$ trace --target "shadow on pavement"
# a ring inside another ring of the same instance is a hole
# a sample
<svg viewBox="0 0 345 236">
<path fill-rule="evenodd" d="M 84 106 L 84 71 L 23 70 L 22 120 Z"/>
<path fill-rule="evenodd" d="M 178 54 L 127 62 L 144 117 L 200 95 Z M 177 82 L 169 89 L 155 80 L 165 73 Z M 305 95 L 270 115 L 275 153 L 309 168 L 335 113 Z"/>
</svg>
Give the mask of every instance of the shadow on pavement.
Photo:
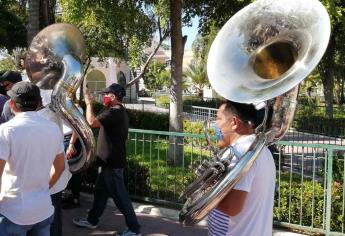
<svg viewBox="0 0 345 236">
<path fill-rule="evenodd" d="M 126 229 L 124 218 L 120 212 L 114 207 L 108 205 L 100 220 L 100 222 L 97 228 L 93 230 L 81 228 L 74 226 L 71 220 L 76 217 L 85 217 L 87 213 L 87 209 L 91 208 L 91 203 L 83 200 L 81 207 L 73 209 L 65 210 L 63 212 L 63 236 L 70 236 L 95 235 L 101 236 L 112 235 L 117 231 L 120 232 Z M 199 226 L 193 227 L 183 227 L 178 221 L 166 218 L 164 218 L 143 213 L 137 213 L 139 221 L 142 226 L 142 235 L 155 236 L 188 236 L 192 235 L 203 236 L 207 236 L 207 231 L 206 227 Z"/>
</svg>

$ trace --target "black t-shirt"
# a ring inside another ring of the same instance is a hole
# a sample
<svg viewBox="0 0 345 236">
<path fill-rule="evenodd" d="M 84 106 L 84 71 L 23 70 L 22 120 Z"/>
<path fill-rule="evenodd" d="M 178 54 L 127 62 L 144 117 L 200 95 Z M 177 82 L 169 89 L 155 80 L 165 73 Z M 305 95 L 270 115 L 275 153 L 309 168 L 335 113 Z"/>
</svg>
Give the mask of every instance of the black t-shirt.
<svg viewBox="0 0 345 236">
<path fill-rule="evenodd" d="M 126 164 L 126 142 L 128 135 L 128 127 L 129 125 L 127 113 L 125 109 L 122 105 L 118 105 L 115 107 L 105 109 L 96 117 L 104 128 L 105 134 L 108 136 L 106 137 L 110 142 L 110 153 L 106 161 L 105 166 L 113 168 L 124 168 Z M 101 142 L 105 138 L 101 139 L 99 135 L 98 142 Z"/>
</svg>

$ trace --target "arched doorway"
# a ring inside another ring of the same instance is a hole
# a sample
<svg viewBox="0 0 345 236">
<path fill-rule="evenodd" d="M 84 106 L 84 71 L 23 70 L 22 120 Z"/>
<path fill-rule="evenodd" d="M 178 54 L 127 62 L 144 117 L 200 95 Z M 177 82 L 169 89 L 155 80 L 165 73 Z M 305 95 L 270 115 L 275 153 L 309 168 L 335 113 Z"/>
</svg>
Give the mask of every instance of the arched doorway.
<svg viewBox="0 0 345 236">
<path fill-rule="evenodd" d="M 87 77 L 86 78 L 86 84 L 90 92 L 95 96 L 96 100 L 100 102 L 101 100 L 101 90 L 105 88 L 106 86 L 106 78 L 104 74 L 100 71 L 95 69 L 88 73 Z"/>
</svg>

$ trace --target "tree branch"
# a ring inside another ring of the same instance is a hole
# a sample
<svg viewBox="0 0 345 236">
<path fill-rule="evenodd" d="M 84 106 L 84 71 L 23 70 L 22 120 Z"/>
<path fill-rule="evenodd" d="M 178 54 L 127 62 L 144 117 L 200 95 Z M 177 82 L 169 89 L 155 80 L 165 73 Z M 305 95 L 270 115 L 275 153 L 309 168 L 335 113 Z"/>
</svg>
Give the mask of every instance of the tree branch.
<svg viewBox="0 0 345 236">
<path fill-rule="evenodd" d="M 138 81 L 145 73 L 147 68 L 153 57 L 155 55 L 162 43 L 166 38 L 169 34 L 169 30 L 166 30 L 163 36 L 161 37 L 159 42 L 152 53 L 150 55 L 146 61 L 141 72 L 135 78 L 128 82 L 127 87 L 131 86 L 132 85 Z"/>
</svg>

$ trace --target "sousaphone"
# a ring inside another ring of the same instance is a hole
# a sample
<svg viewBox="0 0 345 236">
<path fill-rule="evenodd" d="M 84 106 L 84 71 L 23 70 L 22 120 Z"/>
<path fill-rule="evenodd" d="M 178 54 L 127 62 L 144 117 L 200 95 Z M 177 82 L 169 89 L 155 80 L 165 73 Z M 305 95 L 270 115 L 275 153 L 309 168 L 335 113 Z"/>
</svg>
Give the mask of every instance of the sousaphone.
<svg viewBox="0 0 345 236">
<path fill-rule="evenodd" d="M 46 90 L 52 90 L 50 109 L 63 119 L 78 135 L 82 145 L 82 154 L 77 158 L 68 161 L 69 166 L 71 173 L 79 171 L 84 167 L 91 163 L 93 159 L 95 146 L 94 136 L 84 117 L 73 102 L 73 97 L 80 86 L 84 76 L 83 63 L 86 57 L 86 48 L 84 39 L 78 28 L 70 24 L 60 23 L 48 26 L 36 35 L 32 41 L 27 54 L 26 61 L 26 68 L 29 79 L 41 89 Z"/>
<path fill-rule="evenodd" d="M 256 130 L 256 138 L 249 149 L 232 169 L 229 164 L 234 152 L 225 157 L 217 154 L 210 160 L 203 163 L 197 171 L 197 179 L 187 188 L 182 196 L 186 201 L 180 213 L 180 221 L 186 225 L 193 225 L 205 217 L 209 211 L 216 207 L 219 203 L 250 168 L 260 153 L 263 147 L 271 144 L 281 139 L 288 129 L 293 118 L 295 110 L 299 83 L 310 74 L 320 61 L 327 47 L 330 35 L 330 19 L 324 6 L 317 0 L 258 0 L 239 11 L 224 25 L 217 35 L 210 49 L 207 66 L 208 78 L 213 89 L 220 95 L 229 100 L 242 103 L 266 103 L 266 112 L 264 121 Z"/>
</svg>

